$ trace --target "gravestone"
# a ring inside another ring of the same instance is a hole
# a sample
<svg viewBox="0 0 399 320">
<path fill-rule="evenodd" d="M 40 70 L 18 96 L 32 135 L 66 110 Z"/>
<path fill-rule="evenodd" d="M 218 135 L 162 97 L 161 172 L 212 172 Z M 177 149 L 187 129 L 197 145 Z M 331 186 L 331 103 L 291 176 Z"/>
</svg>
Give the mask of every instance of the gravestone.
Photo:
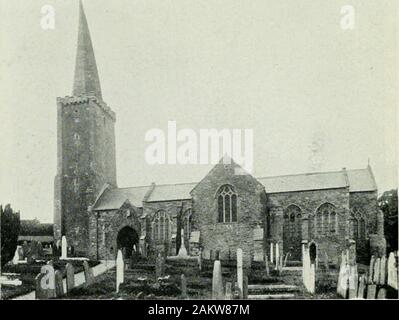
<svg viewBox="0 0 399 320">
<path fill-rule="evenodd" d="M 19 260 L 24 260 L 24 253 L 23 248 L 22 246 L 18 246 L 18 250 Z"/>
<path fill-rule="evenodd" d="M 243 292 L 243 253 L 241 248 L 238 248 L 237 251 L 237 284 L 240 294 L 240 298 L 242 298 Z"/>
<path fill-rule="evenodd" d="M 55 285 L 56 297 L 62 297 L 64 294 L 63 277 L 61 271 L 57 270 L 56 272 L 55 270 Z"/>
<path fill-rule="evenodd" d="M 65 236 L 62 236 L 61 245 L 61 259 L 66 259 L 67 257 L 67 240 Z"/>
<path fill-rule="evenodd" d="M 118 250 L 116 262 L 116 290 L 117 294 L 119 291 L 119 287 L 124 281 L 124 263 L 123 256 L 121 250 Z"/>
<path fill-rule="evenodd" d="M 387 270 L 388 268 L 388 282 L 387 280 L 388 286 L 389 286 L 397 290 L 398 290 L 398 268 L 396 264 L 396 260 L 395 255 L 392 251 L 389 255 L 388 261 L 387 266 L 388 264 Z"/>
<path fill-rule="evenodd" d="M 181 297 L 182 299 L 186 299 L 188 298 L 187 291 L 187 280 L 184 274 L 182 274 L 181 277 Z"/>
<path fill-rule="evenodd" d="M 348 266 L 346 258 L 346 254 L 342 253 L 341 258 L 341 262 L 339 272 L 337 287 L 337 294 L 341 296 L 342 298 L 346 299 L 347 292 L 348 286 Z"/>
<path fill-rule="evenodd" d="M 243 278 L 243 290 L 242 299 L 248 299 L 248 277 L 246 274 Z"/>
<path fill-rule="evenodd" d="M 386 284 L 386 262 L 387 264 L 386 258 L 384 255 L 381 259 L 380 265 L 380 269 L 379 284 L 384 285 Z"/>
<path fill-rule="evenodd" d="M 232 284 L 231 282 L 227 282 L 226 284 L 225 299 L 228 300 L 232 300 L 233 296 L 232 295 Z"/>
<path fill-rule="evenodd" d="M 35 283 L 36 289 L 36 299 L 42 300 L 51 299 L 56 297 L 55 284 L 55 275 L 54 268 L 50 265 L 43 265 L 40 272 L 36 277 L 35 279 L 36 285 Z"/>
<path fill-rule="evenodd" d="M 349 299 L 356 299 L 357 297 L 358 283 L 358 279 L 357 266 L 351 265 L 349 265 Z"/>
<path fill-rule="evenodd" d="M 266 275 L 269 276 L 270 276 L 270 271 L 269 266 L 268 257 L 269 256 L 265 255 L 265 263 Z"/>
<path fill-rule="evenodd" d="M 381 259 L 379 258 L 377 258 L 375 262 L 374 267 L 373 273 L 374 273 L 373 279 L 373 283 L 378 284 L 379 284 L 380 272 Z"/>
<path fill-rule="evenodd" d="M 272 264 L 274 260 L 273 257 L 274 259 L 273 253 L 274 255 L 274 249 L 273 247 L 274 245 L 271 241 L 270 246 L 270 261 Z"/>
<path fill-rule="evenodd" d="M 384 288 L 380 288 L 377 295 L 377 299 L 382 300 L 382 299 L 386 299 L 386 289 Z"/>
<path fill-rule="evenodd" d="M 366 280 L 366 276 L 362 275 L 361 277 L 360 275 L 359 282 L 357 296 L 357 298 L 362 299 L 364 299 L 365 292 Z"/>
<path fill-rule="evenodd" d="M 93 272 L 89 265 L 87 261 L 84 261 L 83 264 L 84 269 L 85 283 L 85 287 L 87 287 L 94 283 L 94 277 Z"/>
<path fill-rule="evenodd" d="M 276 267 L 275 269 L 277 270 L 278 269 L 278 265 L 280 262 L 280 254 L 279 249 L 279 245 L 278 241 L 275 245 L 275 249 L 276 253 L 275 255 Z"/>
<path fill-rule="evenodd" d="M 375 259 L 374 255 L 372 255 L 370 261 L 369 268 L 368 279 L 368 283 L 371 284 L 373 283 L 374 269 Z"/>
<path fill-rule="evenodd" d="M 367 287 L 367 299 L 374 299 L 376 298 L 376 294 L 377 286 L 374 284 L 369 284 Z"/>
<path fill-rule="evenodd" d="M 67 293 L 69 293 L 75 286 L 75 281 L 74 268 L 72 264 L 71 263 L 67 263 L 66 266 L 66 283 Z"/>
<path fill-rule="evenodd" d="M 202 248 L 199 249 L 198 261 L 198 265 L 199 271 L 202 271 L 202 257 L 203 251 L 202 253 Z"/>
<path fill-rule="evenodd" d="M 157 279 L 164 276 L 165 268 L 165 264 L 164 257 L 160 254 L 162 253 L 158 253 L 155 264 L 156 278 Z"/>
<path fill-rule="evenodd" d="M 223 299 L 223 282 L 222 275 L 221 264 L 220 260 L 216 260 L 214 263 L 213 273 L 212 282 L 212 299 Z"/>
<path fill-rule="evenodd" d="M 18 246 L 15 251 L 15 253 L 12 260 L 12 264 L 16 265 L 17 264 L 18 264 L 20 260 L 19 257 L 19 246 Z"/>
<path fill-rule="evenodd" d="M 283 267 L 286 267 L 287 265 L 287 261 L 290 254 L 289 251 L 285 256 Z"/>
<path fill-rule="evenodd" d="M 180 248 L 178 254 L 179 257 L 187 257 L 188 255 L 187 250 L 185 246 L 184 239 L 185 239 L 184 236 L 184 229 L 182 229 L 181 232 L 181 243 Z"/>
</svg>

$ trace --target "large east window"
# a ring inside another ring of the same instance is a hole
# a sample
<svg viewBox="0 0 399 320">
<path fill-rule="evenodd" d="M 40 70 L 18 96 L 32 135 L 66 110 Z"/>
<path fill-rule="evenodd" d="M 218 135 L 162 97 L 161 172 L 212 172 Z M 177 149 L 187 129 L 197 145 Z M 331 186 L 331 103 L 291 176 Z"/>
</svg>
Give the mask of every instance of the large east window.
<svg viewBox="0 0 399 320">
<path fill-rule="evenodd" d="M 222 223 L 226 223 L 237 222 L 237 195 L 234 189 L 231 185 L 223 185 L 219 190 L 217 194 L 218 208 L 218 222 Z"/>
</svg>

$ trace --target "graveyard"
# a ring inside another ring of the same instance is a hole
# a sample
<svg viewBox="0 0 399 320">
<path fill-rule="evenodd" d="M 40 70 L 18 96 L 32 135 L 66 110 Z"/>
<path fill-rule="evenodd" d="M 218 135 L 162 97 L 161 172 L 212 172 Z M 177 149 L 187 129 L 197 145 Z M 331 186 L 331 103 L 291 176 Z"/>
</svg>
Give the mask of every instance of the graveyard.
<svg viewBox="0 0 399 320">
<path fill-rule="evenodd" d="M 171 299 L 218 299 L 222 300 L 243 299 L 257 300 L 276 299 L 398 299 L 398 271 L 397 252 L 392 252 L 387 256 L 376 257 L 372 256 L 369 265 L 357 264 L 355 259 L 348 250 L 342 253 L 339 266 L 323 261 L 313 260 L 308 247 L 304 246 L 302 261 L 288 261 L 288 255 L 280 255 L 278 247 L 262 258 L 252 261 L 249 268 L 242 249 L 238 248 L 235 257 L 221 260 L 219 251 L 204 253 L 201 249 L 198 256 L 189 256 L 183 242 L 177 256 L 166 256 L 159 253 L 155 258 L 143 257 L 136 250 L 128 260 L 119 249 L 115 261 L 93 261 L 85 258 L 73 256 L 64 236 L 60 245 L 46 251 L 37 243 L 25 244 L 17 248 L 14 259 L 2 271 L 2 299 L 106 299 L 110 300 Z"/>
</svg>

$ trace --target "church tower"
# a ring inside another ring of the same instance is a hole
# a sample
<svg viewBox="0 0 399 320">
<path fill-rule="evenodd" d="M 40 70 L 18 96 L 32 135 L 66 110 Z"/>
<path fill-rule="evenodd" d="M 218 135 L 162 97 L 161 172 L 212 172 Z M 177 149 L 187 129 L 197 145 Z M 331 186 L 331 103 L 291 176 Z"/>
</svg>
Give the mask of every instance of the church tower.
<svg viewBox="0 0 399 320">
<path fill-rule="evenodd" d="M 69 246 L 73 246 L 77 255 L 87 255 L 89 243 L 88 230 L 88 209 L 94 202 L 98 194 L 105 183 L 116 186 L 115 132 L 114 133 L 115 113 L 103 102 L 97 67 L 87 21 L 82 3 L 80 1 L 79 14 L 79 24 L 76 61 L 73 88 L 73 95 L 62 98 L 57 98 L 58 113 L 57 118 L 57 174 L 55 178 L 54 211 L 54 233 L 56 241 L 65 235 Z"/>
</svg>

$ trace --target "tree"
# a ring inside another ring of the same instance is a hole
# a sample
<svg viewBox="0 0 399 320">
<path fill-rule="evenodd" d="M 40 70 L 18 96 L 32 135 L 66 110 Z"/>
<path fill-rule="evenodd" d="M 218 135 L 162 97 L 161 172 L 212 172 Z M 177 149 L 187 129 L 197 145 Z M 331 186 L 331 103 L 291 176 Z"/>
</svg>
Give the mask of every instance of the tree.
<svg viewBox="0 0 399 320">
<path fill-rule="evenodd" d="M 384 215 L 384 231 L 387 242 L 388 250 L 391 251 L 398 250 L 398 193 L 397 189 L 392 189 L 394 190 L 387 191 L 382 194 L 378 200 L 379 208 L 383 211 Z"/>
<path fill-rule="evenodd" d="M 11 205 L 7 204 L 4 209 L 0 206 L 1 221 L 0 225 L 1 241 L 1 253 L 0 251 L 1 267 L 2 267 L 8 262 L 12 259 L 15 253 L 17 246 L 18 237 L 20 229 L 20 217 L 19 213 L 14 213 Z"/>
</svg>

